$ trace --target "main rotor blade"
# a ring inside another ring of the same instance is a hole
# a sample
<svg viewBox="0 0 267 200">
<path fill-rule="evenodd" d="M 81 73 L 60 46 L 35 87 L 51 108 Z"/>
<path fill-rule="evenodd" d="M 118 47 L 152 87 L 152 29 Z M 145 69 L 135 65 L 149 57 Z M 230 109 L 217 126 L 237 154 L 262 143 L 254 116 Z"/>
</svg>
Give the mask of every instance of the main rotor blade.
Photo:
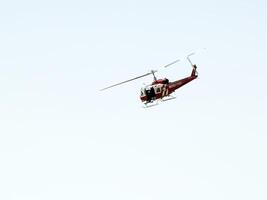
<svg viewBox="0 0 267 200">
<path fill-rule="evenodd" d="M 166 68 L 180 61 L 180 59 L 179 59 L 177 60 L 176 60 L 162 67 Z"/>
<path fill-rule="evenodd" d="M 152 74 L 152 72 L 149 72 L 149 73 L 136 77 L 122 82 L 109 86 L 100 90 L 101 91 L 114 87 L 128 82 L 141 78 Z M 157 71 L 152 71 L 155 72 Z"/>
</svg>

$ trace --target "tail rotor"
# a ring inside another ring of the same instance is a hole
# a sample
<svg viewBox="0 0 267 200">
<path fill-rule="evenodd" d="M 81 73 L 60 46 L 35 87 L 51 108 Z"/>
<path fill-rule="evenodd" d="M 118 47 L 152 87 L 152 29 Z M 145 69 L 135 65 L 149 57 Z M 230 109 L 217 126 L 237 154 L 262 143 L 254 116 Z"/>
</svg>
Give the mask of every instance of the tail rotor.
<svg viewBox="0 0 267 200">
<path fill-rule="evenodd" d="M 198 73 L 196 69 L 197 69 L 197 67 L 195 63 L 194 65 L 190 59 L 190 56 L 195 55 L 195 52 L 192 53 L 187 56 L 187 59 L 193 68 L 193 70 L 191 76 L 198 76 Z"/>
</svg>

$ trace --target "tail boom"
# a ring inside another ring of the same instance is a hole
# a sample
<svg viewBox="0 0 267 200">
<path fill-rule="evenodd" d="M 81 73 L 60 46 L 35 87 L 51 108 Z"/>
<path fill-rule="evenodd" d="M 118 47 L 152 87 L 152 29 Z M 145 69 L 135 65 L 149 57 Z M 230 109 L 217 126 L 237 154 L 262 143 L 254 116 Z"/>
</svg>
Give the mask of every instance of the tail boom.
<svg viewBox="0 0 267 200">
<path fill-rule="evenodd" d="M 191 71 L 191 76 L 187 77 L 183 79 L 178 80 L 173 82 L 170 82 L 169 84 L 168 91 L 169 89 L 169 94 L 173 93 L 174 91 L 190 82 L 197 78 L 198 76 L 196 69 L 196 66 L 194 66 L 192 72 Z"/>
</svg>

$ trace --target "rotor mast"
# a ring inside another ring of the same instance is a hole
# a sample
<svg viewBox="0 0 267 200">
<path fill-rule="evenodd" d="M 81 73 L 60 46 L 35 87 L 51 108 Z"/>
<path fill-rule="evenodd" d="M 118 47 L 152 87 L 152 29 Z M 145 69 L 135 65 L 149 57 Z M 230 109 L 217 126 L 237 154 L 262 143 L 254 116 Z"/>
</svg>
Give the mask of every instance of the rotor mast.
<svg viewBox="0 0 267 200">
<path fill-rule="evenodd" d="M 158 71 L 151 70 L 151 74 L 153 75 L 154 81 L 157 81 L 157 79 L 155 75 L 155 71 L 156 72 Z"/>
</svg>

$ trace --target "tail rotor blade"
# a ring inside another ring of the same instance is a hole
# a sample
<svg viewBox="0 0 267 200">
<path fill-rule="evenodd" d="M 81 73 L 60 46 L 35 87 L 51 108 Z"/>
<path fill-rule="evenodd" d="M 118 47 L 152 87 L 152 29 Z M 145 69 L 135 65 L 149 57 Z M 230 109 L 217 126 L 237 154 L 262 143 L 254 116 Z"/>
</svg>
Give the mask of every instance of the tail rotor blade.
<svg viewBox="0 0 267 200">
<path fill-rule="evenodd" d="M 189 57 L 195 54 L 195 52 L 192 53 L 190 53 L 187 57 L 187 59 L 190 63 L 192 67 L 193 65 L 193 64 L 190 59 Z"/>
</svg>

